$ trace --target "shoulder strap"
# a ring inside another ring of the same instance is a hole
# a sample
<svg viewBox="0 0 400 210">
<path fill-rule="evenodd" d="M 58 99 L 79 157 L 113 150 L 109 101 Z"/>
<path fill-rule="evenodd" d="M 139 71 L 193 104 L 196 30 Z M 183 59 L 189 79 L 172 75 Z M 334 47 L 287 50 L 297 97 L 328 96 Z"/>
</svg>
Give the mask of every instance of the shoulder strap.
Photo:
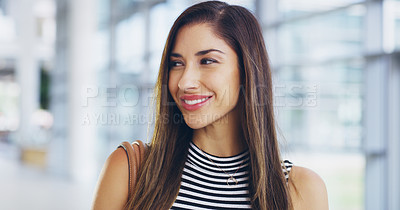
<svg viewBox="0 0 400 210">
<path fill-rule="evenodd" d="M 139 168 L 144 157 L 146 147 L 141 140 L 137 140 L 130 144 L 129 142 L 125 141 L 121 143 L 117 148 L 122 147 L 125 151 L 127 156 L 128 162 L 129 177 L 129 181 L 128 198 L 130 198 L 133 194 L 134 186 L 136 185 L 137 177 L 137 173 L 139 170 Z"/>
</svg>

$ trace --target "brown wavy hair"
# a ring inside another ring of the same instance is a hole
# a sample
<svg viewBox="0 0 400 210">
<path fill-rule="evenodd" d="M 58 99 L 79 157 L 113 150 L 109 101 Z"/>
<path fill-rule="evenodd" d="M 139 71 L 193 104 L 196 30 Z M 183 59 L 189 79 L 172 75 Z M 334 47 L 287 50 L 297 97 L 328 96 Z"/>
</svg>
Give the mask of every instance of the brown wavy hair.
<svg viewBox="0 0 400 210">
<path fill-rule="evenodd" d="M 163 53 L 157 81 L 155 86 L 156 106 L 156 117 L 154 133 L 144 162 L 138 173 L 138 180 L 135 188 L 135 192 L 126 205 L 126 209 L 167 209 L 171 207 L 179 192 L 182 171 L 186 160 L 189 143 L 193 135 L 193 129 L 187 126 L 168 89 L 169 69 L 169 59 L 178 32 L 184 26 L 202 23 L 209 24 L 217 36 L 225 41 L 237 54 L 239 63 L 241 86 L 238 104 L 242 110 L 241 117 L 242 127 L 246 143 L 249 149 L 250 165 L 249 191 L 251 198 L 252 209 L 277 209 L 281 210 L 292 209 L 291 200 L 283 173 L 275 128 L 273 105 L 273 97 L 270 65 L 260 26 L 251 12 L 240 6 L 229 5 L 223 2 L 215 1 L 208 1 L 191 6 L 180 15 L 174 23 L 169 33 Z"/>
</svg>

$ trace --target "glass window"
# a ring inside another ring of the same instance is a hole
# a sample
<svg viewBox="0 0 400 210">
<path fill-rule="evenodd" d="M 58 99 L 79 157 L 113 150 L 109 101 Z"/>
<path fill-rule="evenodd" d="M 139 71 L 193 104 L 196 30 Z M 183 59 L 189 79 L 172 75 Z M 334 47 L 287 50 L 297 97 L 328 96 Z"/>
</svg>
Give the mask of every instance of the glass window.
<svg viewBox="0 0 400 210">
<path fill-rule="evenodd" d="M 383 30 L 383 51 L 386 53 L 391 53 L 397 49 L 400 49 L 400 42 L 398 37 L 400 36 L 400 2 L 392 0 L 385 0 L 387 1 L 383 1 L 383 26 L 382 24 Z"/>
<path fill-rule="evenodd" d="M 98 1 L 97 8 L 97 20 L 99 25 L 105 27 L 106 27 L 108 22 L 109 22 L 110 16 L 110 1 L 108 0 L 96 0 Z"/>
<path fill-rule="evenodd" d="M 279 0 L 278 3 L 278 7 L 280 14 L 282 18 L 294 17 L 299 16 L 312 14 L 317 12 L 321 12 L 328 11 L 352 4 L 364 1 L 362 0 L 338 0 L 332 1 L 316 0 L 318 1 L 312 0 Z"/>
<path fill-rule="evenodd" d="M 280 56 L 279 60 L 271 61 L 278 65 L 291 63 L 303 65 L 312 62 L 319 62 L 331 59 L 338 59 L 356 55 L 361 55 L 363 47 L 362 44 L 362 35 L 363 19 L 365 10 L 364 6 L 358 5 L 349 8 L 345 10 L 314 17 L 306 19 L 302 19 L 282 24 L 277 31 L 278 43 L 277 50 Z"/>
<path fill-rule="evenodd" d="M 160 65 L 161 58 L 165 43 L 167 39 L 168 33 L 174 22 L 174 21 L 184 9 L 183 5 L 176 2 L 169 1 L 166 3 L 160 4 L 152 8 L 151 12 L 150 29 L 150 58 L 151 78 L 151 82 L 155 83 L 158 73 Z"/>
<path fill-rule="evenodd" d="M 122 21 L 118 23 L 116 30 L 116 65 L 118 72 L 125 73 L 131 73 L 138 74 L 144 69 L 145 65 L 144 59 L 145 49 L 145 21 L 142 13 L 137 13 L 127 19 Z"/>
<path fill-rule="evenodd" d="M 391 8 L 393 12 L 392 11 L 393 23 L 393 28 L 394 36 L 393 34 L 394 40 L 395 49 L 400 50 L 400 39 L 397 37 L 400 37 L 400 0 L 397 0 L 397 2 L 393 2 L 393 6 Z"/>
<path fill-rule="evenodd" d="M 361 123 L 362 97 L 362 71 L 364 64 L 362 60 L 355 60 L 338 62 L 312 66 L 291 67 L 287 66 L 281 68 L 274 73 L 279 80 L 275 85 L 275 105 L 278 110 L 277 115 L 280 127 L 291 146 L 296 147 L 300 146 L 315 149 L 328 147 L 332 149 L 349 149 L 356 150 L 361 148 L 361 135 L 362 127 Z"/>
</svg>

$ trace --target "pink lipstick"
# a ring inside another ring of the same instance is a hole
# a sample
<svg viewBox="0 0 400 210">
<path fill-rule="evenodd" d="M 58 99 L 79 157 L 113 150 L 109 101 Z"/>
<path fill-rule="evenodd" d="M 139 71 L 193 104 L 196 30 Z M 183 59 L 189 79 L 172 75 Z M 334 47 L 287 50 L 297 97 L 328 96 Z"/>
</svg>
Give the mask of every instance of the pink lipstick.
<svg viewBox="0 0 400 210">
<path fill-rule="evenodd" d="M 212 97 L 212 94 L 211 96 L 207 95 L 185 95 L 181 97 L 180 96 L 182 107 L 189 111 L 194 111 L 200 108 L 206 104 Z"/>
</svg>

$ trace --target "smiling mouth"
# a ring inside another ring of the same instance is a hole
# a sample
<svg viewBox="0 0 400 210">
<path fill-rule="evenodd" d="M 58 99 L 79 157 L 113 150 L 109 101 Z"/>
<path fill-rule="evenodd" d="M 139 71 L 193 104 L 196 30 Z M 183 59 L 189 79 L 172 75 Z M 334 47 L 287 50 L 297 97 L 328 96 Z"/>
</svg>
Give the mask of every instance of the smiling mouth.
<svg viewBox="0 0 400 210">
<path fill-rule="evenodd" d="M 198 109 L 202 107 L 202 106 L 206 104 L 206 102 L 213 96 L 211 96 L 200 99 L 190 100 L 182 99 L 182 107 L 189 111 L 193 111 Z"/>
<path fill-rule="evenodd" d="M 191 100 L 183 100 L 186 104 L 191 105 L 192 105 L 203 102 L 210 98 L 212 96 L 204 98 L 203 99 Z"/>
</svg>

